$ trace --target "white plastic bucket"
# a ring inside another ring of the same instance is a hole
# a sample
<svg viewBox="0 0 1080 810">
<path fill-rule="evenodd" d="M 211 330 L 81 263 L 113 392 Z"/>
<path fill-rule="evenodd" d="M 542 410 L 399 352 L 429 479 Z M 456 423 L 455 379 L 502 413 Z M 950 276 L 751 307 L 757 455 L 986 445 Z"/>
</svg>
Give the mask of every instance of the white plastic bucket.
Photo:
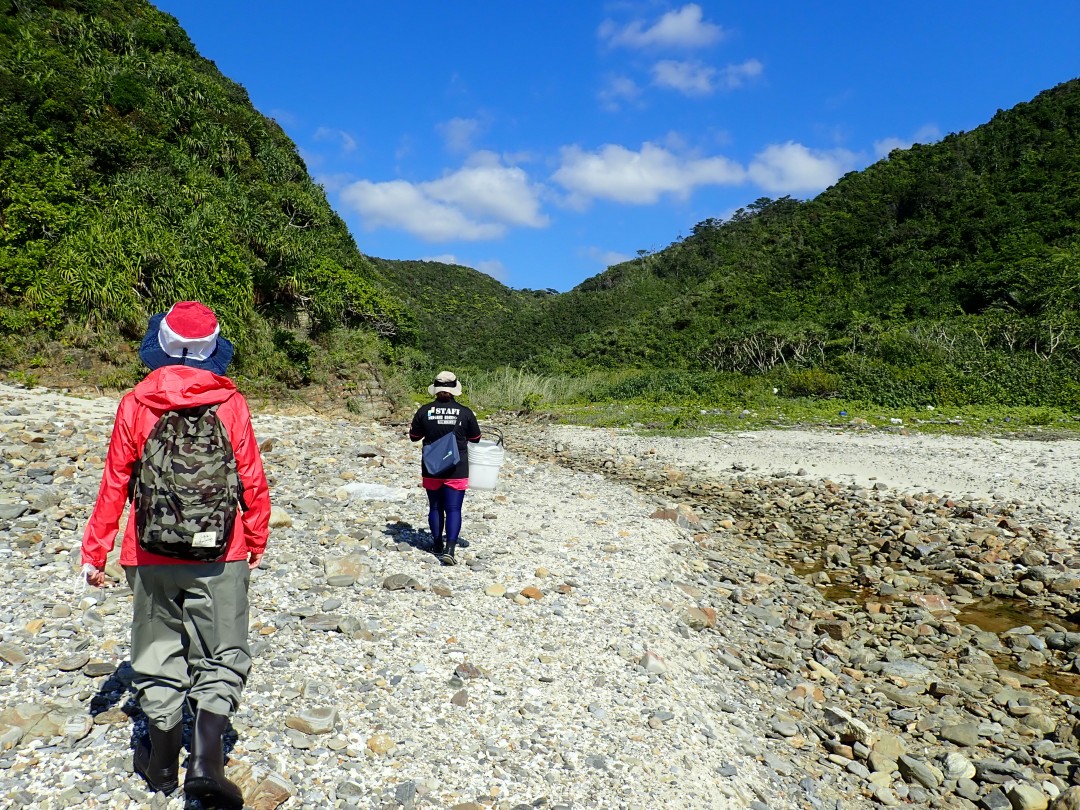
<svg viewBox="0 0 1080 810">
<path fill-rule="evenodd" d="M 489 490 L 495 490 L 499 472 L 504 460 L 505 451 L 501 441 L 482 439 L 478 442 L 468 444 L 469 475 L 469 485 L 470 489 Z"/>
</svg>

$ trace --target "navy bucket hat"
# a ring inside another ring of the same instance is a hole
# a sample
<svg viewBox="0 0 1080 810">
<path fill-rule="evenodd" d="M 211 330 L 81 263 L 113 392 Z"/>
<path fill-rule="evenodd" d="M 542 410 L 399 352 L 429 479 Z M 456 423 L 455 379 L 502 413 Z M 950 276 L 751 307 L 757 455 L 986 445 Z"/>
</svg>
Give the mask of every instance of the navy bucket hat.
<svg viewBox="0 0 1080 810">
<path fill-rule="evenodd" d="M 139 355 L 146 366 L 153 370 L 169 365 L 185 365 L 204 369 L 223 376 L 233 357 L 234 349 L 232 343 L 220 336 L 219 324 L 212 310 L 198 302 L 186 301 L 174 304 L 168 312 L 156 314 L 150 318 L 147 331 L 140 346 Z"/>
</svg>

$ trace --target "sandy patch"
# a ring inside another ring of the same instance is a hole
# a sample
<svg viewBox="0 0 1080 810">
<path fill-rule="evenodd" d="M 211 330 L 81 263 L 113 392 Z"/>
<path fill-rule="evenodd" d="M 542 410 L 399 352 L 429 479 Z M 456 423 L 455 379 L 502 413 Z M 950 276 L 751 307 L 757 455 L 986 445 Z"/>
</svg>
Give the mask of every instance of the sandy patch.
<svg viewBox="0 0 1080 810">
<path fill-rule="evenodd" d="M 1039 441 L 1027 439 L 966 437 L 910 434 L 854 429 L 828 431 L 784 430 L 720 434 L 699 438 L 642 437 L 626 430 L 601 430 L 568 426 L 552 426 L 551 438 L 577 450 L 639 455 L 653 451 L 661 461 L 714 474 L 745 472 L 763 475 L 800 475 L 868 486 L 881 482 L 900 492 L 930 492 L 966 499 L 1015 500 L 1059 516 L 1080 526 L 1080 440 Z"/>
</svg>

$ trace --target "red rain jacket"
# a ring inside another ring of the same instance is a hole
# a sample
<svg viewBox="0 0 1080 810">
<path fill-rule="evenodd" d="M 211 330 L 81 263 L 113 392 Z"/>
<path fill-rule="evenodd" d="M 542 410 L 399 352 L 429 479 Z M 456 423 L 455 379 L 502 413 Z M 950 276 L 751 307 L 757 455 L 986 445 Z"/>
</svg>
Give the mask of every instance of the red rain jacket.
<svg viewBox="0 0 1080 810">
<path fill-rule="evenodd" d="M 135 462 L 141 457 L 146 438 L 164 411 L 220 403 L 217 412 L 232 442 L 248 508 L 235 523 L 223 561 L 247 560 L 249 553 L 263 553 L 267 542 L 270 507 L 269 492 L 258 445 L 253 432 L 248 405 L 231 380 L 206 370 L 170 364 L 153 371 L 122 399 L 118 408 L 98 496 L 82 541 L 82 561 L 103 569 L 107 555 L 112 549 L 127 500 L 129 482 Z M 144 551 L 137 543 L 135 521 L 129 516 L 123 538 L 119 563 L 123 566 L 188 563 Z"/>
</svg>

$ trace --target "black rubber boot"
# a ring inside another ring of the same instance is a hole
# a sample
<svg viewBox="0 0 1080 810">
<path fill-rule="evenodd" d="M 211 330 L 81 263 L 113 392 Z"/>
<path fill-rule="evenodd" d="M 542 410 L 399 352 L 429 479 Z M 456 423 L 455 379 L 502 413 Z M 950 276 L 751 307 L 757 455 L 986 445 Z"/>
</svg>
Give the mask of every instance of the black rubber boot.
<svg viewBox="0 0 1080 810">
<path fill-rule="evenodd" d="M 444 542 L 442 538 L 438 538 L 433 541 L 432 548 L 432 552 L 435 556 L 440 557 L 442 556 L 445 550 L 445 546 Z"/>
<path fill-rule="evenodd" d="M 243 807 L 243 795 L 238 786 L 226 778 L 224 771 L 223 737 L 228 723 L 228 717 L 201 709 L 196 713 L 191 740 L 191 749 L 184 789 L 186 795 L 215 806 L 238 809 Z"/>
<path fill-rule="evenodd" d="M 453 566 L 457 564 L 457 561 L 455 555 L 456 545 L 456 541 L 446 541 L 444 552 L 438 557 L 444 566 Z"/>
<path fill-rule="evenodd" d="M 172 729 L 166 730 L 159 729 L 152 724 L 149 725 L 149 745 L 141 742 L 136 745 L 133 756 L 133 765 L 136 772 L 143 777 L 153 790 L 168 795 L 175 791 L 178 786 L 179 755 L 182 745 L 183 722 L 177 722 Z"/>
</svg>

